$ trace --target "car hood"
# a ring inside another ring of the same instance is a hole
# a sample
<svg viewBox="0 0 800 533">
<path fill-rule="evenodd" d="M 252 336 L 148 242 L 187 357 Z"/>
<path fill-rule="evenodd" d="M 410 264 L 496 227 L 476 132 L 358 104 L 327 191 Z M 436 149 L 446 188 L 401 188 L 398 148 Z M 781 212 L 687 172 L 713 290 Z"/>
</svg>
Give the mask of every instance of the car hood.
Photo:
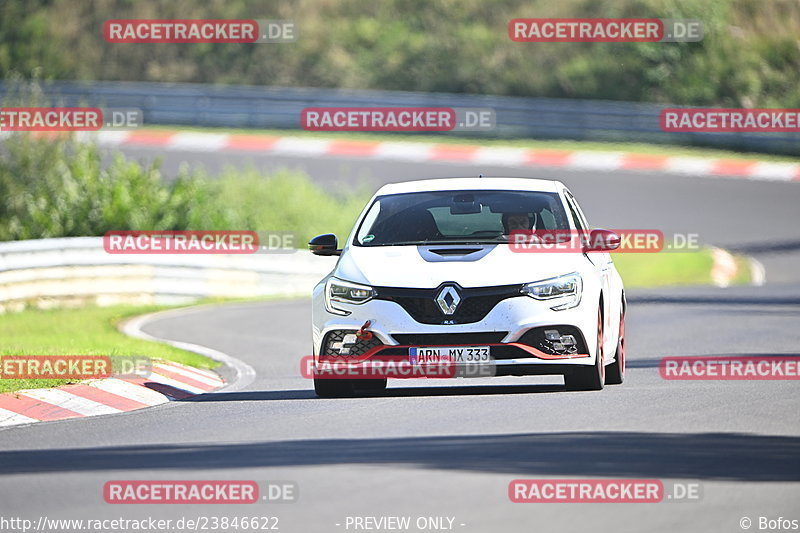
<svg viewBox="0 0 800 533">
<path fill-rule="evenodd" d="M 507 244 L 498 245 L 398 246 L 348 247 L 341 257 L 333 273 L 338 278 L 374 286 L 426 288 L 435 288 L 445 282 L 455 282 L 463 288 L 527 283 L 583 270 L 589 262 L 581 253 L 541 252 L 525 253 L 513 252 Z"/>
</svg>

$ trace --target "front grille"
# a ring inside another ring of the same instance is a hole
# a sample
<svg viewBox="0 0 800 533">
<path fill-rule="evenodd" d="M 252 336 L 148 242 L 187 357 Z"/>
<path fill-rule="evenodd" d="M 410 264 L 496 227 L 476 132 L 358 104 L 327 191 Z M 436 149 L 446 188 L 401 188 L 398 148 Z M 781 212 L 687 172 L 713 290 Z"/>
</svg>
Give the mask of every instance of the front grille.
<svg viewBox="0 0 800 533">
<path fill-rule="evenodd" d="M 470 332 L 468 333 L 449 333 L 415 334 L 395 333 L 391 335 L 400 345 L 418 347 L 466 345 L 478 346 L 483 345 L 491 345 L 491 355 L 494 360 L 504 360 L 524 358 L 529 358 L 533 356 L 521 348 L 508 343 L 502 343 L 508 332 Z M 579 329 L 573 326 L 561 325 L 531 328 L 515 343 L 528 345 L 548 354 L 554 355 L 587 354 L 584 338 Z M 571 351 L 563 350 L 558 350 L 553 346 L 553 342 L 545 339 L 544 330 L 556 329 L 563 335 L 572 335 L 576 338 L 577 344 Z M 407 357 L 409 348 L 386 346 L 375 355 L 379 358 L 388 357 Z"/>
<path fill-rule="evenodd" d="M 552 326 L 538 327 L 530 329 L 524 334 L 516 342 L 533 347 L 545 353 L 553 355 L 563 355 L 567 353 L 580 354 L 586 354 L 588 351 L 584 338 L 580 330 L 576 327 L 568 325 L 554 325 Z M 545 334 L 545 330 L 557 330 L 562 335 L 573 335 L 578 343 L 573 347 L 569 349 L 558 349 L 554 346 L 554 342 L 546 339 Z"/>
<path fill-rule="evenodd" d="M 520 285 L 512 285 L 476 288 L 460 288 L 454 284 L 446 283 L 434 289 L 415 289 L 384 287 L 375 287 L 377 299 L 396 302 L 417 322 L 425 324 L 462 324 L 478 322 L 484 318 L 500 301 L 513 297 L 520 296 Z M 445 314 L 439 307 L 435 299 L 446 285 L 454 286 L 459 294 L 461 301 L 452 315 Z"/>
<path fill-rule="evenodd" d="M 370 340 L 356 339 L 356 343 L 344 345 L 347 349 L 347 353 L 342 353 L 341 349 L 337 349 L 332 346 L 336 343 L 341 343 L 344 339 L 345 335 L 350 334 L 355 334 L 357 330 L 332 330 L 325 335 L 322 346 L 323 346 L 322 355 L 338 355 L 357 356 L 362 355 L 374 347 L 384 345 L 375 335 Z"/>
<path fill-rule="evenodd" d="M 415 346 L 441 346 L 464 345 L 479 345 L 500 343 L 507 334 L 507 332 L 476 332 L 472 333 L 413 334 L 392 334 L 392 336 L 400 345 Z"/>
</svg>

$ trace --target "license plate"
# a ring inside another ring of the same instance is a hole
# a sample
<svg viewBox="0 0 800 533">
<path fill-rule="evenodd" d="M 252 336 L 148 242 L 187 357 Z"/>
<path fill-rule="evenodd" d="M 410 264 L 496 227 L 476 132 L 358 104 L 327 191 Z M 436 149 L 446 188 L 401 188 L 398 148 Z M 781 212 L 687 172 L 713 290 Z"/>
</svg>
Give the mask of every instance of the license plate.
<svg viewBox="0 0 800 533">
<path fill-rule="evenodd" d="M 490 346 L 458 346 L 456 347 L 423 347 L 409 348 L 409 356 L 411 364 L 462 363 L 468 363 L 487 362 L 491 360 L 490 350 Z"/>
</svg>

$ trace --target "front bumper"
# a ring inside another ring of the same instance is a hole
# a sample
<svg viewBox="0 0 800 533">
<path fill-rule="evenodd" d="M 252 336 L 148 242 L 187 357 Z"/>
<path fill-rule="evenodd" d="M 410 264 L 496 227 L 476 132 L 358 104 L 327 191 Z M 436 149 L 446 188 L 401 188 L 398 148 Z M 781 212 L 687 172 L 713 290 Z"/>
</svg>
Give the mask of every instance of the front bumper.
<svg viewBox="0 0 800 533">
<path fill-rule="evenodd" d="M 593 333 L 596 329 L 596 307 L 587 303 L 593 301 L 585 294 L 580 305 L 572 309 L 552 311 L 553 302 L 536 300 L 524 295 L 504 299 L 498 303 L 479 321 L 463 324 L 426 324 L 418 322 L 396 302 L 375 299 L 359 305 L 343 305 L 351 314 L 346 316 L 334 315 L 326 310 L 321 290 L 316 290 L 313 301 L 313 336 L 315 360 L 320 361 L 320 356 L 331 355 L 331 336 L 335 334 L 337 343 L 348 333 L 353 334 L 369 320 L 369 330 L 373 336 L 369 343 L 357 342 L 340 360 L 346 358 L 352 361 L 407 358 L 409 348 L 423 346 L 490 346 L 497 375 L 560 374 L 569 373 L 573 367 L 594 365 L 596 348 Z M 572 353 L 554 354 L 532 340 L 533 333 L 541 333 L 542 328 L 560 328 L 576 337 L 579 349 Z"/>
</svg>

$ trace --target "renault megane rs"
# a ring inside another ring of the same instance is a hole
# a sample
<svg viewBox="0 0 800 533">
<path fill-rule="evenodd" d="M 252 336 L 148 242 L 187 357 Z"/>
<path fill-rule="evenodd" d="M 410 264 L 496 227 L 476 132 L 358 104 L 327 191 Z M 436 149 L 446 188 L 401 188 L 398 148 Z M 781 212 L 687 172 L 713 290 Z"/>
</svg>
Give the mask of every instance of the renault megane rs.
<svg viewBox="0 0 800 533">
<path fill-rule="evenodd" d="M 400 361 L 413 369 L 445 362 L 492 369 L 490 375 L 563 375 L 568 390 L 600 390 L 606 384 L 622 384 L 625 372 L 624 324 L 626 305 L 623 283 L 608 252 L 619 246 L 619 236 L 605 230 L 591 230 L 573 194 L 560 181 L 484 177 L 423 180 L 385 185 L 369 201 L 341 249 L 332 233 L 315 237 L 308 245 L 315 255 L 339 255 L 335 268 L 314 288 L 312 306 L 314 363 L 321 366 L 333 361 L 355 368 L 382 360 Z M 332 377 L 319 375 L 313 380 L 319 397 L 347 396 L 357 389 L 380 389 L 386 386 L 385 375 L 362 380 L 354 373 Z M 559 232 L 586 236 L 578 247 L 562 250 L 538 249 L 535 254 L 515 244 L 517 236 Z"/>
</svg>

